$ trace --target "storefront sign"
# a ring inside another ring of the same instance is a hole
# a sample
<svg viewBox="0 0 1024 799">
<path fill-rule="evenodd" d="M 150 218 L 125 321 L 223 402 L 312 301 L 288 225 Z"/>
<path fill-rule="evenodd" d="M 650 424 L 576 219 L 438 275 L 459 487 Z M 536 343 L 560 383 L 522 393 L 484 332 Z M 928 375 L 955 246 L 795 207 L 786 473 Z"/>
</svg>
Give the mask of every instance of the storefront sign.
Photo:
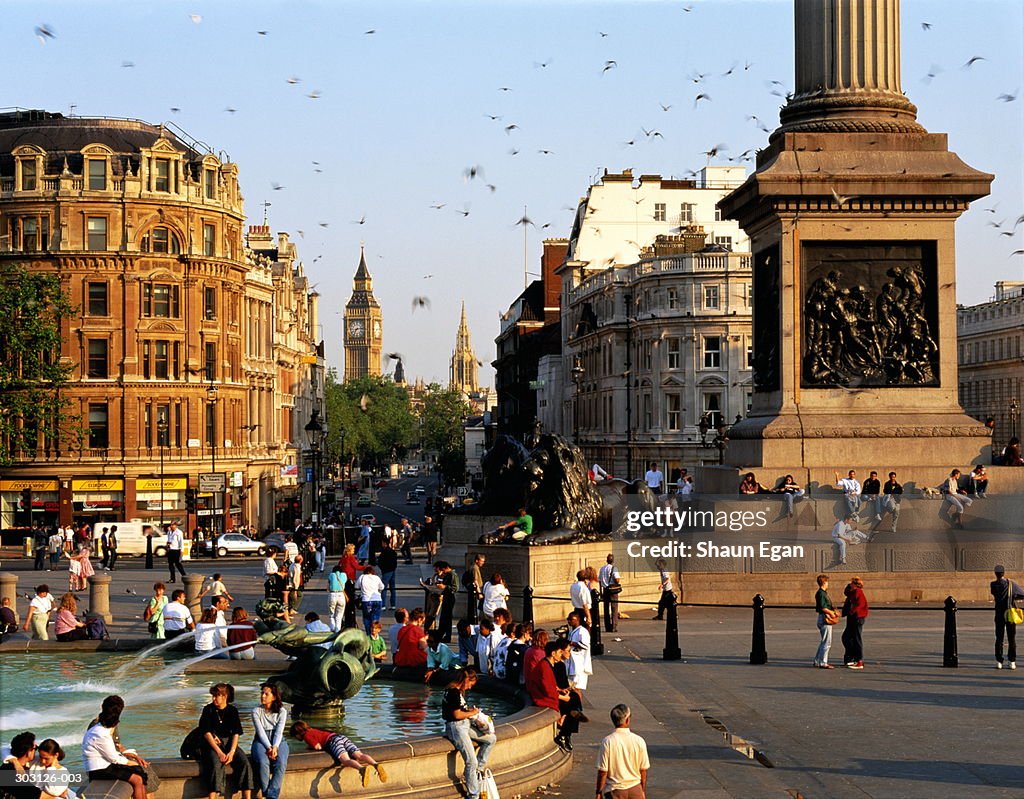
<svg viewBox="0 0 1024 799">
<path fill-rule="evenodd" d="M 229 473 L 229 486 L 233 488 L 238 488 L 243 486 L 243 472 L 239 471 L 234 471 Z"/>
<path fill-rule="evenodd" d="M 299 469 L 298 465 L 294 464 L 290 465 L 285 465 L 281 466 L 281 477 L 298 477 Z"/>
<path fill-rule="evenodd" d="M 123 491 L 123 479 L 83 479 L 83 480 L 72 480 L 72 490 L 78 492 L 116 492 Z"/>
<path fill-rule="evenodd" d="M 16 479 L 14 480 L 0 480 L 0 491 L 21 491 L 26 488 L 30 488 L 34 492 L 58 491 L 58 480 L 50 480 Z"/>
<path fill-rule="evenodd" d="M 182 491 L 187 489 L 187 478 L 181 477 L 165 477 L 162 482 L 162 487 L 160 478 L 136 478 L 136 489 L 137 493 L 146 492 L 152 492 L 167 491 Z"/>
</svg>

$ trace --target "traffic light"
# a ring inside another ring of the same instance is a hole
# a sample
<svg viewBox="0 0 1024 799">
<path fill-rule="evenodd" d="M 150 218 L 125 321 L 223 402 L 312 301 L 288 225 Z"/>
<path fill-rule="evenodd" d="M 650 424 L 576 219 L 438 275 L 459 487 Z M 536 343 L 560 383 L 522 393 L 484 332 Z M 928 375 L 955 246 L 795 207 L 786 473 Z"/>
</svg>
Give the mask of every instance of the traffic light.
<svg viewBox="0 0 1024 799">
<path fill-rule="evenodd" d="M 198 491 L 194 488 L 187 488 L 185 491 L 186 507 L 187 513 L 196 513 L 197 509 L 197 499 Z"/>
<path fill-rule="evenodd" d="M 31 512 L 32 508 L 32 491 L 31 487 L 24 487 L 21 492 L 22 496 L 21 503 L 22 509 Z"/>
</svg>

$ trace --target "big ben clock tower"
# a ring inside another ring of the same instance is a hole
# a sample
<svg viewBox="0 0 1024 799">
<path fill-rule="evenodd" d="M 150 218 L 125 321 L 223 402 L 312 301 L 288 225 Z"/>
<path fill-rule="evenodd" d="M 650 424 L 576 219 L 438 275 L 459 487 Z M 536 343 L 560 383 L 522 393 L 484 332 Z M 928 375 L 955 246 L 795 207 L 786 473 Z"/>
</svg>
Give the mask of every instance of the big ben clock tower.
<svg viewBox="0 0 1024 799">
<path fill-rule="evenodd" d="M 344 338 L 345 362 L 344 377 L 346 381 L 369 375 L 380 375 L 382 367 L 382 311 L 372 291 L 372 279 L 366 264 L 364 252 L 361 246 L 360 261 L 353 280 L 353 293 L 346 306 L 344 317 Z"/>
</svg>

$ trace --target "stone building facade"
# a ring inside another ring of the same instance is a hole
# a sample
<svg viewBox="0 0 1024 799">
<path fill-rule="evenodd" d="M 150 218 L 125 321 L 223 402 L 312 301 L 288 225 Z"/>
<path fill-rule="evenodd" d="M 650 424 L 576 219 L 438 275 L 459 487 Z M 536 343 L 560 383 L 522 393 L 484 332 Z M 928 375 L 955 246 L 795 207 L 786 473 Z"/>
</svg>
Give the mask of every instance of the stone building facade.
<svg viewBox="0 0 1024 799">
<path fill-rule="evenodd" d="M 562 353 L 542 358 L 537 373 L 538 415 L 543 429 L 573 436 L 577 429 L 586 457 L 616 476 L 642 477 L 648 461 L 656 461 L 668 477 L 680 468 L 718 460 L 717 450 L 702 444 L 697 425 L 704 414 L 713 429 L 722 420 L 728 425 L 748 411 L 751 392 L 751 265 L 744 235 L 735 222 L 722 220 L 714 204 L 744 178 L 742 167 L 707 167 L 692 181 L 667 180 L 655 175 L 605 174 L 580 203 L 564 262 L 557 270 L 562 279 L 561 316 Z"/>
<path fill-rule="evenodd" d="M 995 286 L 995 295 L 990 301 L 971 306 L 958 306 L 957 311 L 957 343 L 959 374 L 959 401 L 967 414 L 982 421 L 993 419 L 993 454 L 998 455 L 1011 437 L 1021 436 L 1020 411 L 1024 388 L 1024 281 L 998 281 Z"/>
<path fill-rule="evenodd" d="M 0 259 L 57 275 L 78 313 L 63 321 L 61 359 L 72 367 L 71 383 L 63 392 L 80 424 L 79 435 L 39 439 L 35 449 L 14 452 L 14 465 L 5 469 L 0 489 L 0 526 L 24 525 L 30 517 L 19 503 L 21 488 L 33 489 L 33 522 L 94 524 L 136 518 L 151 522 L 175 520 L 184 526 L 266 523 L 253 494 L 248 493 L 252 436 L 263 429 L 262 418 L 276 413 L 273 399 L 254 418 L 252 388 L 266 389 L 269 379 L 257 378 L 248 359 L 256 337 L 250 313 L 251 268 L 243 242 L 243 202 L 236 166 L 179 130 L 127 119 L 65 117 L 41 111 L 18 111 L 0 115 Z M 205 517 L 186 515 L 185 490 L 197 486 L 199 472 L 224 472 L 227 486 L 221 497 L 200 497 Z M 267 336 L 267 351 L 273 350 L 272 320 L 282 311 L 282 297 L 275 291 L 259 335 Z M 308 329 L 300 345 L 308 355 L 316 355 Z"/>
</svg>

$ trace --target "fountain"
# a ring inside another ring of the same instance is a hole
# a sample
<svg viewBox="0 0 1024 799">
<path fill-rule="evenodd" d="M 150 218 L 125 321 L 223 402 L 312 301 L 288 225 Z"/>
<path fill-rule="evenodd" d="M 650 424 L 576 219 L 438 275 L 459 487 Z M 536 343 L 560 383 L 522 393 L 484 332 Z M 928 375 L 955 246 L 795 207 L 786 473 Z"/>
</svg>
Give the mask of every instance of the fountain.
<svg viewBox="0 0 1024 799">
<path fill-rule="evenodd" d="M 149 759 L 161 780 L 156 799 L 190 799 L 206 795 L 197 763 L 178 758 L 179 744 L 195 725 L 208 698 L 209 684 L 225 679 L 233 684 L 246 731 L 244 746 L 252 735 L 247 711 L 258 703 L 259 685 L 267 680 L 279 683 L 294 716 L 309 719 L 316 726 L 346 734 L 388 769 L 389 783 L 362 788 L 357 771 L 333 768 L 329 754 L 304 750 L 302 744 L 290 739 L 291 753 L 282 799 L 337 794 L 382 797 L 397 793 L 411 797 L 457 796 L 457 755 L 450 742 L 441 737 L 440 693 L 418 681 L 405 682 L 393 678 L 389 665 L 378 669 L 366 651 L 366 637 L 360 630 L 313 634 L 289 624 L 259 621 L 260 640 L 295 658 L 281 674 L 281 659 L 263 659 L 269 650 L 261 648 L 255 661 L 230 661 L 231 676 L 193 673 L 191 669 L 229 649 L 181 657 L 172 647 L 182 639 L 156 645 L 134 656 L 109 653 L 0 649 L 2 702 L 0 706 L 0 740 L 6 742 L 23 729 L 58 740 L 68 753 L 65 764 L 73 773 L 82 769 L 79 745 L 89 719 L 94 718 L 104 697 L 115 692 L 125 698 L 126 710 L 119 729 L 123 741 Z M 516 687 L 484 678 L 474 700 L 498 720 L 498 741 L 489 763 L 502 789 L 523 794 L 563 776 L 572 761 L 552 744 L 554 713 L 531 706 Z"/>
</svg>

